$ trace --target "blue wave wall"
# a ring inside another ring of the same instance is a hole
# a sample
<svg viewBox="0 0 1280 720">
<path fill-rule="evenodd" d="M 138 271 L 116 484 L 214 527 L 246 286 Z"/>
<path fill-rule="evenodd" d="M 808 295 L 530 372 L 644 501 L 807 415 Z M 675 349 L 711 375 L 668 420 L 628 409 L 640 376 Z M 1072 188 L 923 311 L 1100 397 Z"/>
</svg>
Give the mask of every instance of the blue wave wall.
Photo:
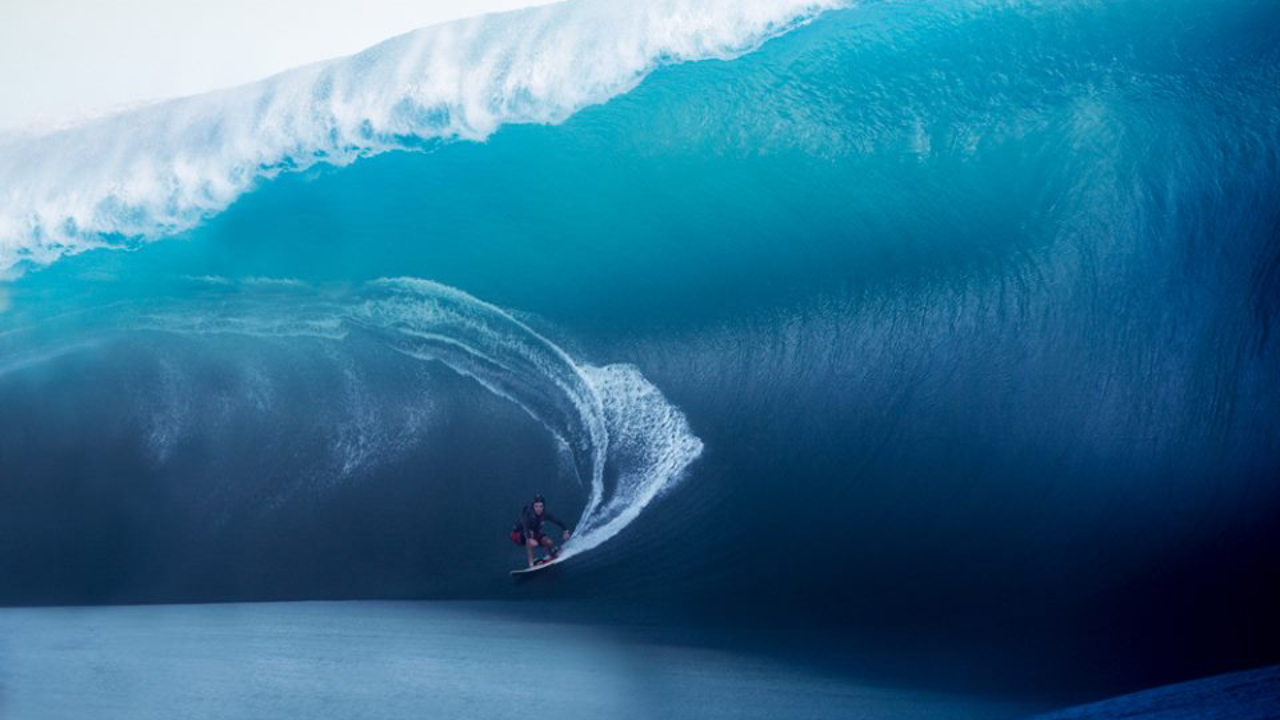
<svg viewBox="0 0 1280 720">
<path fill-rule="evenodd" d="M 739 59 L 666 66 L 628 93 L 553 126 L 507 126 L 482 144 L 449 142 L 274 178 L 186 234 L 130 252 L 85 252 L 11 282 L 0 383 L 1 601 L 27 603 L 339 597 L 553 595 L 714 615 L 722 608 L 831 625 L 990 632 L 1076 643 L 1104 654 L 1131 640 L 1142 663 L 1183 673 L 1275 658 L 1280 471 L 1280 12 L 1270 2 L 874 3 L 828 14 Z M 671 489 L 555 583 L 512 589 L 501 570 L 514 561 L 502 535 L 517 507 L 536 490 L 576 513 L 588 499 L 554 435 L 518 407 L 444 366 L 407 357 L 366 332 L 182 331 L 138 319 L 180 316 L 253 318 L 288 317 L 298 300 L 281 277 L 349 306 L 370 280 L 427 277 L 502 308 L 585 363 L 631 363 L 680 412 L 705 449 Z"/>
</svg>

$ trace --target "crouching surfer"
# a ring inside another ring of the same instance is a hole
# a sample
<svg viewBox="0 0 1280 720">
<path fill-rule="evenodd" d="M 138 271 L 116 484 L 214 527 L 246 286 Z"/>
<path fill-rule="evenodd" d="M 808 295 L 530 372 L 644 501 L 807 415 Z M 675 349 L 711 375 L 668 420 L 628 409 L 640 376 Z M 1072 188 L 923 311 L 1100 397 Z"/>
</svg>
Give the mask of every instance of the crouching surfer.
<svg viewBox="0 0 1280 720">
<path fill-rule="evenodd" d="M 543 533 L 543 524 L 548 522 L 561 527 L 563 540 L 567 541 L 572 534 L 563 522 L 546 510 L 545 497 L 536 494 L 531 505 L 527 505 L 522 509 L 520 518 L 511 532 L 513 542 L 524 545 L 527 551 L 529 567 L 554 560 L 559 552 L 552 539 Z M 545 550 L 546 556 L 535 561 L 534 550 L 541 547 Z"/>
</svg>

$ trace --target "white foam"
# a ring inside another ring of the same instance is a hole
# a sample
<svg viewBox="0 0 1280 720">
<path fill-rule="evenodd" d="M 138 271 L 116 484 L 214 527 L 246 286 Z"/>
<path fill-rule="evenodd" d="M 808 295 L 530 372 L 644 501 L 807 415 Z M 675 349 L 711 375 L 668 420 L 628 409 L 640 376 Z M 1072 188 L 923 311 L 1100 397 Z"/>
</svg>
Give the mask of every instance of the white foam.
<svg viewBox="0 0 1280 720">
<path fill-rule="evenodd" d="M 432 26 L 391 39 L 351 57 L 306 66 L 239 88 L 158 103 L 52 131 L 0 135 L 0 272 L 21 262 L 48 263 L 65 254 L 106 246 L 131 246 L 190 228 L 220 211 L 262 179 L 322 162 L 341 165 L 375 153 L 421 146 L 424 141 L 482 140 L 509 123 L 558 123 L 584 107 L 626 92 L 659 65 L 711 58 L 729 59 L 845 0 L 572 0 L 562 3 Z"/>
<path fill-rule="evenodd" d="M 562 557 L 567 557 L 591 550 L 616 535 L 639 516 L 649 503 L 678 484 L 689 466 L 702 455 L 703 443 L 691 430 L 683 413 L 668 401 L 634 366 L 617 364 L 600 367 L 585 366 L 581 369 L 594 395 L 599 398 L 608 441 L 608 458 L 615 474 L 602 484 L 606 492 L 596 502 L 589 504 L 577 528 L 577 536 L 566 545 Z"/>
<path fill-rule="evenodd" d="M 367 299 L 345 315 L 348 322 L 375 334 L 392 347 L 414 357 L 437 360 L 480 383 L 490 391 L 517 404 L 563 442 L 573 460 L 578 477 L 589 495 L 574 538 L 565 545 L 564 557 L 590 550 L 612 538 L 639 516 L 651 501 L 680 481 L 688 467 L 702 454 L 703 442 L 693 434 L 684 415 L 634 367 L 626 365 L 590 366 L 572 358 L 567 352 L 502 309 L 450 287 L 421 279 L 401 278 L 374 282 Z"/>
</svg>

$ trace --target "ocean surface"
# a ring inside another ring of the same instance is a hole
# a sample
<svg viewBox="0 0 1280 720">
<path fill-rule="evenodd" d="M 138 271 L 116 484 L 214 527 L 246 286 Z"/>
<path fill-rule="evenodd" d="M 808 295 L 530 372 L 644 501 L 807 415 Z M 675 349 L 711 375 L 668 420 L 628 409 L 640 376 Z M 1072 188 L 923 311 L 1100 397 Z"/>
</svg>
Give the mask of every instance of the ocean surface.
<svg viewBox="0 0 1280 720">
<path fill-rule="evenodd" d="M 496 603 L 354 601 L 157 606 L 0 609 L 0 717 L 16 720 L 130 720 L 347 717 L 399 718 L 446 717 L 493 718 L 534 715 L 579 720 L 604 718 L 745 719 L 863 717 L 908 720 L 977 720 L 1024 717 L 1046 704 L 1025 698 L 985 697 L 966 692 L 932 690 L 883 678 L 867 663 L 862 677 L 832 667 L 812 646 L 760 653 L 739 635 L 622 624 L 584 624 L 567 620 L 563 610 Z"/>
<path fill-rule="evenodd" d="M 1280 6 L 1268 0 L 981 0 L 882 2 L 576 1 L 416 30 L 353 56 L 302 67 L 247 86 L 150 105 L 64 127 L 0 134 L 0 604 L 12 606 L 155 604 L 353 599 L 565 604 L 592 622 L 781 631 L 875 658 L 897 683 L 1030 700 L 1029 711 L 1280 661 L 1280 27 Z M 506 572 L 525 561 L 506 533 L 535 492 L 576 528 L 561 568 L 516 584 Z"/>
</svg>

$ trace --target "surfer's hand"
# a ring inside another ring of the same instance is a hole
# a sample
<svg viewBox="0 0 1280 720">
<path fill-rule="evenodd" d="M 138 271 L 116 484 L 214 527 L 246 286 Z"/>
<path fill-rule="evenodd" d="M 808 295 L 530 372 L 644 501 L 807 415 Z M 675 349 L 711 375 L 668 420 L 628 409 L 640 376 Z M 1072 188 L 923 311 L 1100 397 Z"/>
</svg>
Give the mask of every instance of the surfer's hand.
<svg viewBox="0 0 1280 720">
<path fill-rule="evenodd" d="M 570 537 L 571 535 L 570 531 L 566 530 L 563 533 L 563 539 L 567 541 Z"/>
</svg>

